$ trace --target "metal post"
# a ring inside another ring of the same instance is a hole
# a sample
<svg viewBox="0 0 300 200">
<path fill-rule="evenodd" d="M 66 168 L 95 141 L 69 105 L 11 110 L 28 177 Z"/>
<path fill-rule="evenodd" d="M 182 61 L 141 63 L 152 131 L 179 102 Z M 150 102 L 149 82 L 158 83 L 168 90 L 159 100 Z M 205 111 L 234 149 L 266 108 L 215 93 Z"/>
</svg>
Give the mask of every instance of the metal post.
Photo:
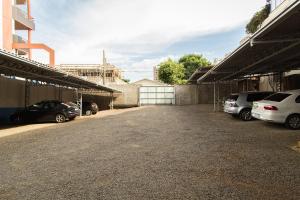
<svg viewBox="0 0 300 200">
<path fill-rule="evenodd" d="M 28 79 L 25 79 L 25 97 L 24 102 L 25 106 L 24 104 L 25 108 L 26 108 L 29 103 L 30 93 L 30 83 Z"/>
<path fill-rule="evenodd" d="M 216 112 L 216 83 L 214 80 L 214 112 Z"/>
<path fill-rule="evenodd" d="M 279 91 L 282 91 L 282 83 L 283 79 L 282 81 L 283 75 L 283 73 L 281 72 L 279 72 Z"/>
<path fill-rule="evenodd" d="M 219 88 L 220 85 L 218 81 L 217 86 L 217 111 L 219 112 L 220 111 L 219 108 L 220 104 L 219 106 L 220 102 L 220 86 Z"/>
<path fill-rule="evenodd" d="M 82 103 L 82 93 L 80 93 L 80 118 L 82 115 L 82 106 L 83 108 Z"/>
<path fill-rule="evenodd" d="M 80 110 L 80 118 L 82 115 L 82 93 L 80 93 L 79 94 L 78 89 L 76 89 L 76 98 L 77 104 Z"/>
<path fill-rule="evenodd" d="M 111 98 L 110 109 L 113 110 L 114 109 L 114 105 L 113 98 L 114 97 L 113 92 L 109 93 L 111 94 Z"/>
</svg>

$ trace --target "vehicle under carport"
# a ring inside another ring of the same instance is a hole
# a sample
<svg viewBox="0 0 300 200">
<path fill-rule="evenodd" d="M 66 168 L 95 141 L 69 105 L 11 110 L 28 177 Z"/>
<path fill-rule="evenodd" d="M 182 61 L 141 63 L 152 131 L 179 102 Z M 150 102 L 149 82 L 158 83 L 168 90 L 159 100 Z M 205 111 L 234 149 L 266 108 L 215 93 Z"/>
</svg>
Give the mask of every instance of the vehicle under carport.
<svg viewBox="0 0 300 200">
<path fill-rule="evenodd" d="M 68 101 L 72 100 L 77 102 L 80 106 L 82 103 L 82 94 L 85 93 L 102 92 L 109 94 L 112 103 L 114 93 L 119 93 L 119 91 L 107 86 L 97 84 L 72 75 L 70 75 L 49 66 L 18 56 L 12 53 L 0 50 L 0 68 L 1 94 L 3 98 L 0 99 L 0 109 L 2 110 L 0 118 L 1 122 L 8 121 L 8 118 L 15 110 L 24 108 L 36 102 L 34 101 L 47 100 L 64 100 Z"/>
</svg>

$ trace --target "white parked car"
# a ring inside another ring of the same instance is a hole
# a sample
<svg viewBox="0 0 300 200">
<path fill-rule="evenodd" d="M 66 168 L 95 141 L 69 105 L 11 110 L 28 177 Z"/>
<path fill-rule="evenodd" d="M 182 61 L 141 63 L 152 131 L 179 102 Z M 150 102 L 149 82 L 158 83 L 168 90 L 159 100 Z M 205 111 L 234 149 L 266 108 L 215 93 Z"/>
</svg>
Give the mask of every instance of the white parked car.
<svg viewBox="0 0 300 200">
<path fill-rule="evenodd" d="M 253 103 L 253 107 L 251 113 L 252 117 L 262 120 L 270 122 L 279 123 L 285 124 L 288 128 L 295 129 L 300 129 L 300 90 L 291 90 L 293 91 L 280 92 L 272 95 L 261 101 L 255 102 Z"/>
</svg>

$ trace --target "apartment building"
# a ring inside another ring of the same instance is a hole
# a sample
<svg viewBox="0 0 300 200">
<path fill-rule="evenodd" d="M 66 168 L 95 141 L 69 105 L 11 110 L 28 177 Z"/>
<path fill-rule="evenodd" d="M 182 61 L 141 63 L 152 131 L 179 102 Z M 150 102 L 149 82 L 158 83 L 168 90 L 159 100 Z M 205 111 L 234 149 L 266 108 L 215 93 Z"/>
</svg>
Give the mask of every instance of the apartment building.
<svg viewBox="0 0 300 200">
<path fill-rule="evenodd" d="M 30 59 L 32 58 L 32 49 L 39 49 L 47 51 L 49 54 L 49 65 L 54 66 L 55 64 L 55 53 L 53 49 L 44 44 L 40 43 L 32 43 L 32 33 L 35 29 L 35 23 L 33 18 L 31 14 L 31 4 L 30 0 L 0 0 L 0 16 L 2 16 L 0 30 L 0 48 L 10 52 L 16 53 L 18 55 L 26 57 Z"/>
</svg>

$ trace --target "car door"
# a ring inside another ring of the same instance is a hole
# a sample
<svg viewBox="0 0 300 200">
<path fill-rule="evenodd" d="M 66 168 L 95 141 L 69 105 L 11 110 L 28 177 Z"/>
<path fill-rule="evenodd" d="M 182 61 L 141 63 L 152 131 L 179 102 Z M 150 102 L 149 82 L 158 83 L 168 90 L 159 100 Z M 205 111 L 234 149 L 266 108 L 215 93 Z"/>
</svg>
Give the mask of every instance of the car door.
<svg viewBox="0 0 300 200">
<path fill-rule="evenodd" d="M 296 106 L 295 104 L 295 109 L 296 113 L 300 113 L 300 95 L 298 95 L 295 100 Z"/>
<path fill-rule="evenodd" d="M 36 105 L 33 105 L 29 107 L 28 108 L 25 112 L 24 118 L 26 118 L 23 120 L 30 122 L 39 121 L 39 120 L 41 113 L 41 107 L 40 107 Z"/>
<path fill-rule="evenodd" d="M 41 119 L 44 123 L 45 122 L 53 121 L 55 118 L 56 111 L 55 110 L 56 106 L 57 106 L 55 102 L 46 102 L 43 107 L 42 112 Z"/>
</svg>

